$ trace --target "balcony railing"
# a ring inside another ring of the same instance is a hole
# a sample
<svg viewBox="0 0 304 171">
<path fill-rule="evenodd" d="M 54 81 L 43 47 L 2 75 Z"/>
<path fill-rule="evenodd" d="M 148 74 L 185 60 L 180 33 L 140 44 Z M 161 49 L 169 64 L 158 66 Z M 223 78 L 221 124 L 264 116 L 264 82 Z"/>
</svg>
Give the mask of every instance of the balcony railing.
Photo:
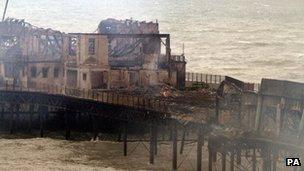
<svg viewBox="0 0 304 171">
<path fill-rule="evenodd" d="M 206 74 L 198 73 L 193 73 L 187 72 L 186 75 L 186 81 L 189 82 L 203 82 L 209 84 L 220 84 L 225 78 L 225 76 L 219 75 Z"/>
</svg>

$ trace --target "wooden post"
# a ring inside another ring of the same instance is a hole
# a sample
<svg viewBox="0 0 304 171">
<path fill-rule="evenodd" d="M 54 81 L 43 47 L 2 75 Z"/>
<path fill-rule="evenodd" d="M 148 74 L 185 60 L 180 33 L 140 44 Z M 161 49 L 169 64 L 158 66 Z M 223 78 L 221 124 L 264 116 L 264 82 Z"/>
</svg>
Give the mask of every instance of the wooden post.
<svg viewBox="0 0 304 171">
<path fill-rule="evenodd" d="M 127 156 L 127 128 L 128 124 L 126 120 L 124 123 L 124 127 L 123 131 L 124 133 L 123 140 L 124 144 L 123 142 L 124 146 L 124 156 Z"/>
<path fill-rule="evenodd" d="M 180 154 L 183 154 L 184 146 L 185 141 L 186 131 L 187 128 L 185 127 L 183 131 L 181 145 L 180 150 Z"/>
<path fill-rule="evenodd" d="M 230 154 L 230 171 L 234 171 L 234 160 L 235 158 L 234 149 L 233 149 Z"/>
<path fill-rule="evenodd" d="M 34 105 L 32 104 L 30 104 L 29 109 L 29 130 L 30 134 L 32 131 L 32 121 L 34 110 Z"/>
<path fill-rule="evenodd" d="M 154 143 L 155 138 L 154 137 L 154 124 L 152 123 L 150 127 L 150 144 L 149 155 L 150 153 L 149 158 L 149 160 L 150 164 L 154 164 L 154 157 L 155 149 L 154 145 L 155 147 L 155 141 Z"/>
<path fill-rule="evenodd" d="M 173 170 L 177 170 L 177 130 L 176 126 L 177 127 L 175 122 L 173 123 L 172 132 L 172 138 L 173 144 L 173 148 L 172 152 L 173 150 L 173 155 L 172 166 Z"/>
<path fill-rule="evenodd" d="M 198 125 L 198 129 L 197 142 L 197 171 L 201 171 L 202 169 L 202 155 L 203 139 L 203 130 L 202 125 Z"/>
<path fill-rule="evenodd" d="M 65 139 L 68 140 L 70 139 L 70 112 L 69 111 L 65 111 L 65 124 L 66 130 Z"/>
</svg>

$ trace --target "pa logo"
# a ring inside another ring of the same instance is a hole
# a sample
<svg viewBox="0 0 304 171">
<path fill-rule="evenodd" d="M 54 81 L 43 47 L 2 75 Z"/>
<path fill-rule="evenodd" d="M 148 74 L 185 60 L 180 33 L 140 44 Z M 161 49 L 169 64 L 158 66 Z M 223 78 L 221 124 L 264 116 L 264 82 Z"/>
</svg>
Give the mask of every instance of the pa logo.
<svg viewBox="0 0 304 171">
<path fill-rule="evenodd" d="M 286 166 L 301 166 L 300 159 L 298 158 L 286 158 Z"/>
</svg>

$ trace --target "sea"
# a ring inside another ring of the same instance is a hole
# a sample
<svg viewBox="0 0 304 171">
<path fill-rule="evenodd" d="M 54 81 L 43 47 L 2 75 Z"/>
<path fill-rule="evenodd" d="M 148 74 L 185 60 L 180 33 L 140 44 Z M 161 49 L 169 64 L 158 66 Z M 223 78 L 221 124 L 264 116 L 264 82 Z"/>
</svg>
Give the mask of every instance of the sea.
<svg viewBox="0 0 304 171">
<path fill-rule="evenodd" d="M 32 24 L 40 27 L 56 29 L 67 33 L 72 32 L 95 32 L 100 21 L 109 18 L 142 20 L 158 22 L 160 27 L 160 32 L 171 34 L 172 54 L 178 54 L 185 53 L 187 60 L 187 72 L 193 72 L 224 75 L 228 75 L 245 81 L 258 83 L 263 78 L 270 78 L 304 82 L 304 0 L 298 0 L 10 0 L 7 12 L 7 17 L 23 19 Z M 4 8 L 5 0 L 0 2 L 1 13 Z"/>
</svg>

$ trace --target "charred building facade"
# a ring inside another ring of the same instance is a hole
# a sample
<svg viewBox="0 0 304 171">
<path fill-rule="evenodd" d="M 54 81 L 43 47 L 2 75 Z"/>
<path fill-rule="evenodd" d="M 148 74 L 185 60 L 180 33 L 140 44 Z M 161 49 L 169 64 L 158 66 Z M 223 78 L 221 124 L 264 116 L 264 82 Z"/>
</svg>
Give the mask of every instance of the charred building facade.
<svg viewBox="0 0 304 171">
<path fill-rule="evenodd" d="M 186 63 L 184 55 L 171 55 L 170 40 L 170 34 L 159 34 L 158 23 L 148 22 L 150 23 L 130 20 L 123 20 L 108 19 L 101 22 L 98 28 L 98 33 L 71 33 L 67 34 L 49 29 L 44 29 L 35 27 L 21 20 L 12 19 L 8 19 L 0 24 L 1 47 L 6 47 L 1 50 L 1 60 L 0 75 L 3 81 L 12 81 L 17 85 L 21 85 L 25 87 L 37 86 L 41 83 L 51 83 L 57 85 L 82 89 L 123 89 L 132 90 L 132 88 L 146 88 L 150 86 L 161 84 L 168 84 L 177 88 L 183 89 L 185 85 L 185 67 Z M 166 50 L 163 55 L 162 49 Z"/>
</svg>

